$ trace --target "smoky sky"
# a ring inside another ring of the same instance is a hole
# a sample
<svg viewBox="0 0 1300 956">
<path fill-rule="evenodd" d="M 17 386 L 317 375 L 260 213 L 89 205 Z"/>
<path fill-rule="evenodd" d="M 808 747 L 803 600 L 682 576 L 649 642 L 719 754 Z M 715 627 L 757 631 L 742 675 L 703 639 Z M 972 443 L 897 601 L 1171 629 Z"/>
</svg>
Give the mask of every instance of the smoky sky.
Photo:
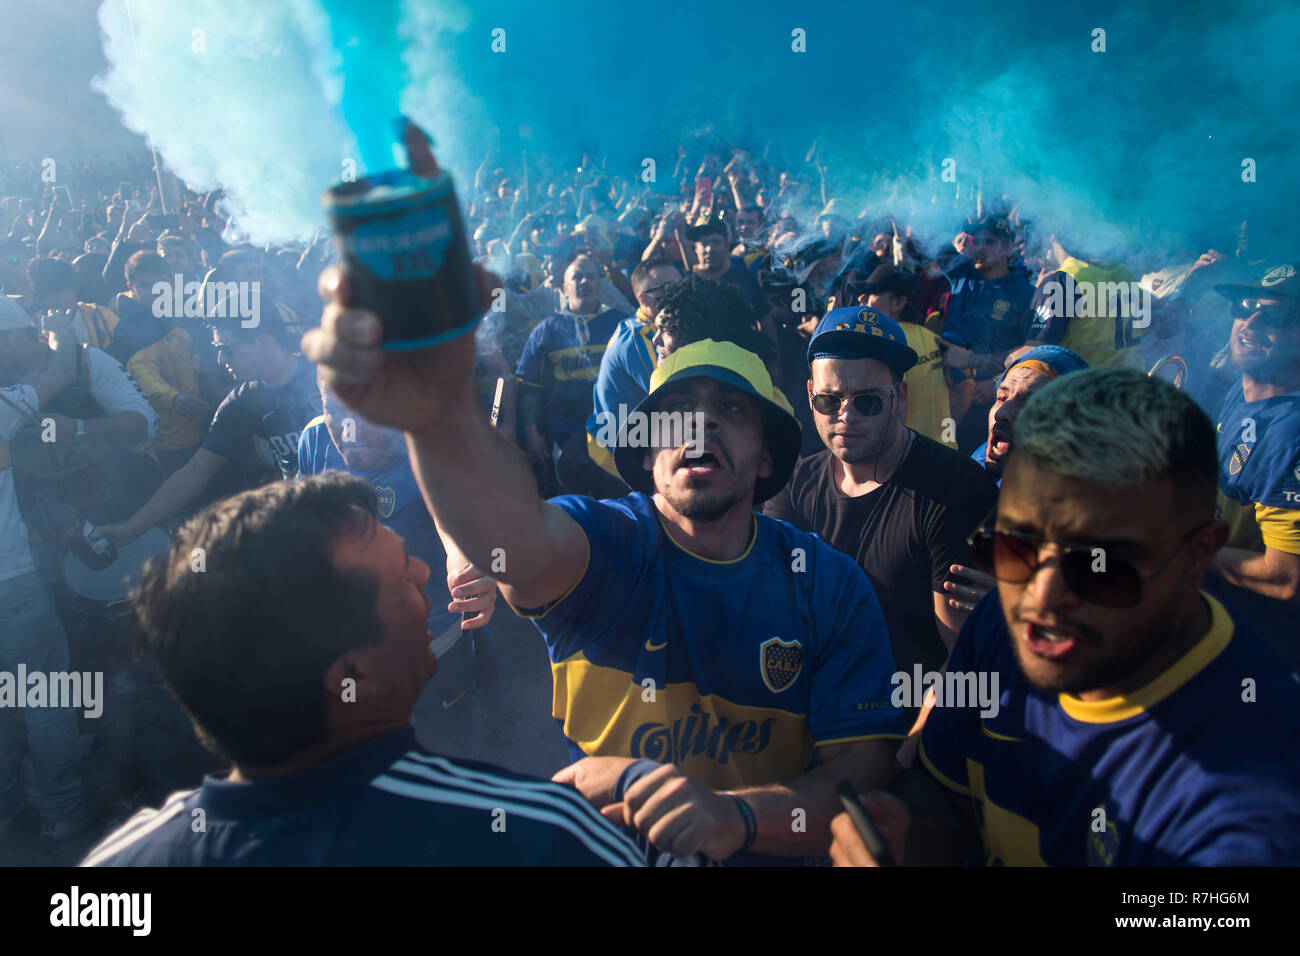
<svg viewBox="0 0 1300 956">
<path fill-rule="evenodd" d="M 1298 180 L 1295 45 L 1300 36 L 1300 8 L 1282 2 L 1087 4 L 1057 9 L 1039 4 L 721 3 L 620 4 L 605 2 L 335 3 L 332 21 L 319 0 L 132 1 L 135 41 L 129 36 L 123 0 L 106 0 L 99 11 L 109 69 L 97 84 L 130 129 L 149 132 L 176 173 L 201 188 L 222 185 L 247 232 L 270 242 L 303 239 L 320 222 L 319 195 L 349 159 L 383 157 L 382 134 L 397 106 L 433 132 L 440 156 L 463 183 L 492 143 L 516 177 L 520 153 L 574 167 L 584 151 L 606 157 L 610 173 L 639 178 L 646 157 L 656 160 L 659 191 L 667 192 L 678 145 L 737 144 L 782 163 L 816 186 L 801 161 L 815 140 L 829 171 L 829 190 L 852 216 L 865 208 L 912 221 L 925 237 L 951 237 L 977 185 L 987 207 L 1004 193 L 1021 202 L 1021 215 L 1096 255 L 1155 256 L 1229 246 L 1241 219 L 1250 220 L 1252 239 L 1293 255 L 1297 238 L 1288 201 Z M 941 181 L 944 159 L 952 159 L 958 183 Z M 1254 160 L 1256 182 L 1242 182 L 1245 159 Z M 1105 30 L 1105 52 L 1093 52 L 1097 28 Z M 204 52 L 192 51 L 198 28 L 204 29 Z M 806 52 L 791 49 L 801 29 Z"/>
</svg>

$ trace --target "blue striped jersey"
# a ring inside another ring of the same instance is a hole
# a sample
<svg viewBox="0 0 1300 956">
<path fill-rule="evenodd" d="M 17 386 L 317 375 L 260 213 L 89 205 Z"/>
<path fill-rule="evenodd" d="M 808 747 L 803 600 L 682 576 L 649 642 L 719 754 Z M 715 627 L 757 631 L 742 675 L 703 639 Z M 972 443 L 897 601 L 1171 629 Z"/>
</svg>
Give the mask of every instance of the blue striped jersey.
<svg viewBox="0 0 1300 956">
<path fill-rule="evenodd" d="M 572 788 L 519 775 L 483 763 L 439 757 L 418 746 L 411 727 L 386 732 L 299 773 L 237 784 L 209 774 L 198 789 L 174 794 L 159 808 L 140 811 L 91 850 L 82 866 L 272 865 L 277 866 L 403 866 L 518 865 L 637 866 L 646 863 L 645 851 L 606 821 Z"/>
</svg>

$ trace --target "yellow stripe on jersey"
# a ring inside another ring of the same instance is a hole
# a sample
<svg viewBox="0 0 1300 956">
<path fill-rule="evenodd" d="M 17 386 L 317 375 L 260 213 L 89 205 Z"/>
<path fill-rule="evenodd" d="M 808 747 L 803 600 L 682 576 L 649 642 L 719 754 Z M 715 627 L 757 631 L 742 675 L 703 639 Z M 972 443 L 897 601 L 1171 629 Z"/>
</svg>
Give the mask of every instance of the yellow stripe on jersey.
<svg viewBox="0 0 1300 956">
<path fill-rule="evenodd" d="M 1035 823 L 994 803 L 988 798 L 984 778 L 984 766 L 968 758 L 967 767 L 971 793 L 986 852 L 986 863 L 993 865 L 1024 866 L 1047 866 L 1041 855 L 1040 831 Z"/>
<path fill-rule="evenodd" d="M 757 520 L 754 516 L 749 543 L 744 552 L 736 558 L 723 560 L 719 559 L 711 559 L 692 551 L 676 541 L 671 532 L 670 527 L 662 515 L 658 514 L 659 520 L 668 542 L 693 558 L 710 564 L 721 565 L 736 564 L 745 560 L 749 555 L 757 539 Z"/>
<path fill-rule="evenodd" d="M 1262 553 L 1265 548 L 1255 516 L 1254 508 L 1244 505 L 1235 499 L 1224 495 L 1220 489 L 1216 497 L 1216 518 L 1225 521 L 1229 527 L 1229 535 L 1224 547 L 1237 548 Z"/>
<path fill-rule="evenodd" d="M 553 717 L 562 722 L 565 735 L 590 756 L 635 756 L 676 764 L 692 778 L 715 790 L 764 785 L 793 779 L 804 773 L 815 751 L 806 716 L 779 709 L 744 706 L 715 695 L 701 695 L 694 683 L 685 682 L 659 687 L 642 686 L 629 671 L 594 664 L 582 652 L 552 666 L 554 682 Z"/>
<path fill-rule="evenodd" d="M 1269 548 L 1294 555 L 1300 555 L 1300 510 L 1255 504 L 1254 514 L 1263 543 Z"/>
<path fill-rule="evenodd" d="M 608 344 L 593 344 L 555 349 L 548 351 L 545 358 L 550 364 L 554 381 L 559 382 L 563 381 L 586 380 L 595 381 L 598 375 L 601 357 Z M 563 361 L 567 359 L 583 359 L 583 361 L 569 365 Z"/>
<path fill-rule="evenodd" d="M 611 453 L 608 448 L 600 444 L 593 435 L 587 432 L 587 448 L 589 456 L 594 463 L 613 477 L 621 479 Z"/>
<path fill-rule="evenodd" d="M 970 789 L 948 777 L 936 768 L 926 753 L 923 739 L 917 751 L 924 767 L 935 780 L 948 789 L 965 796 L 970 796 Z"/>
<path fill-rule="evenodd" d="M 1224 608 L 1215 598 L 1201 592 L 1211 611 L 1211 625 L 1205 635 L 1177 661 L 1148 684 L 1130 694 L 1096 701 L 1083 701 L 1061 692 L 1058 698 L 1061 707 L 1072 718 L 1087 723 L 1109 723 L 1124 720 L 1142 713 L 1166 698 L 1200 672 L 1226 649 L 1234 632 L 1234 623 Z"/>
</svg>

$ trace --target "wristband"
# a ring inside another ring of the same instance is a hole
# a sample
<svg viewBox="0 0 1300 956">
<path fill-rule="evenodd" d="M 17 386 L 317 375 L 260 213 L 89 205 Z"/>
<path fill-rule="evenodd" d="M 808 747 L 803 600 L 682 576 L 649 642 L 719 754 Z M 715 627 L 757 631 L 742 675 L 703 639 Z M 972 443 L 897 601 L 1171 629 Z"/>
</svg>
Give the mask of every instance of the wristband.
<svg viewBox="0 0 1300 956">
<path fill-rule="evenodd" d="M 758 832 L 757 821 L 754 812 L 748 803 L 739 796 L 733 793 L 726 794 L 733 800 L 744 822 L 746 835 L 744 842 L 737 852 L 743 852 L 749 850 L 757 838 Z"/>
</svg>

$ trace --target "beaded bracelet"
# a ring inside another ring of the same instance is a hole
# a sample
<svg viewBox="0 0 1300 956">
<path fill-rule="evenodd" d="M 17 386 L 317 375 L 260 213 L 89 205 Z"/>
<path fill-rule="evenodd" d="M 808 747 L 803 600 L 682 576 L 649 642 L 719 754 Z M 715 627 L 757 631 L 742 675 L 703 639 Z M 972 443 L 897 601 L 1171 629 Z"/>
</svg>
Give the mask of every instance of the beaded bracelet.
<svg viewBox="0 0 1300 956">
<path fill-rule="evenodd" d="M 738 852 L 748 851 L 757 838 L 758 832 L 757 820 L 753 810 L 745 800 L 733 793 L 728 794 L 736 805 L 744 821 L 746 836 L 745 841 Z"/>
</svg>

